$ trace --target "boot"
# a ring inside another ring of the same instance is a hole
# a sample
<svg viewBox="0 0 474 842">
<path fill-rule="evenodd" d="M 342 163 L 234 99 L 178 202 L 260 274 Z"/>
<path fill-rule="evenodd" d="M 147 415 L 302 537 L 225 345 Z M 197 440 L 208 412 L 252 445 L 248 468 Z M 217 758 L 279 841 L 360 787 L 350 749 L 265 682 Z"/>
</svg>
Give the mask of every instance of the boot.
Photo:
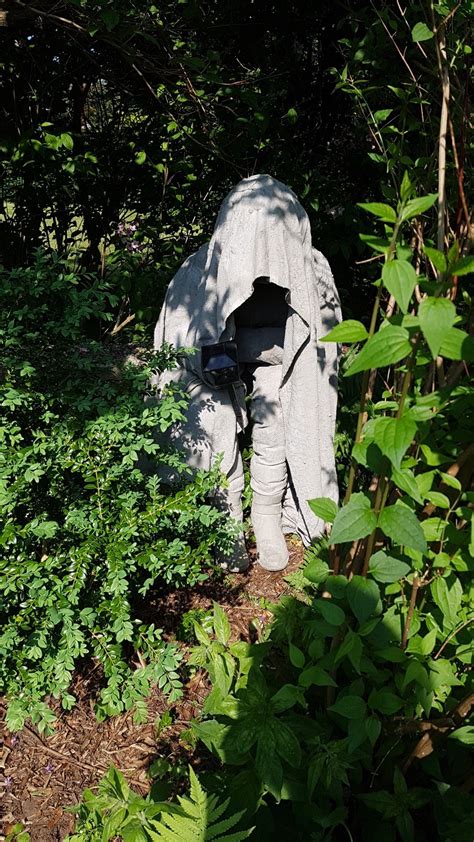
<svg viewBox="0 0 474 842">
<path fill-rule="evenodd" d="M 282 510 L 280 497 L 265 496 L 254 492 L 251 513 L 251 518 L 256 540 L 257 550 L 257 561 L 260 566 L 269 571 L 281 571 L 288 565 L 289 556 L 281 525 Z"/>
</svg>

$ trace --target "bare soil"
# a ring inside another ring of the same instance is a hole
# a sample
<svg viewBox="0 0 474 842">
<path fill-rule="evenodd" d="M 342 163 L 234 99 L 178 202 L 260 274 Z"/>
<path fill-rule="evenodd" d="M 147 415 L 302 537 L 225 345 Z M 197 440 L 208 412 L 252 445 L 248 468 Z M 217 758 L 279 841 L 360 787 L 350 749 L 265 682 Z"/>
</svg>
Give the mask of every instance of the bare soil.
<svg viewBox="0 0 474 842">
<path fill-rule="evenodd" d="M 145 795 L 151 784 L 146 770 L 157 757 L 190 760 L 191 752 L 179 738 L 190 719 L 198 714 L 208 690 L 206 679 L 202 673 L 195 673 L 185 687 L 183 698 L 173 708 L 173 724 L 159 736 L 155 723 L 169 706 L 162 693 L 155 688 L 148 700 L 148 721 L 141 725 L 134 724 L 132 711 L 100 723 L 95 719 L 93 708 L 98 678 L 96 667 L 92 665 L 88 673 L 76 677 L 73 691 L 79 702 L 69 713 L 60 712 L 57 726 L 52 736 L 40 736 L 31 725 L 12 736 L 1 722 L 0 763 L 0 792 L 5 835 L 16 822 L 23 823 L 33 842 L 58 842 L 74 830 L 74 817 L 66 808 L 79 802 L 84 789 L 95 785 L 112 764 L 121 770 L 135 789 Z M 223 581 L 210 580 L 197 587 L 169 592 L 156 598 L 152 606 L 168 639 L 172 639 L 182 615 L 192 609 L 209 609 L 215 600 L 225 609 L 231 624 L 233 640 L 254 640 L 272 615 L 266 606 L 291 590 L 284 577 L 299 568 L 303 557 L 302 546 L 289 538 L 290 564 L 283 573 L 269 573 L 253 563 L 246 573 L 226 576 Z M 0 704 L 0 713 L 4 714 L 6 708 Z"/>
</svg>

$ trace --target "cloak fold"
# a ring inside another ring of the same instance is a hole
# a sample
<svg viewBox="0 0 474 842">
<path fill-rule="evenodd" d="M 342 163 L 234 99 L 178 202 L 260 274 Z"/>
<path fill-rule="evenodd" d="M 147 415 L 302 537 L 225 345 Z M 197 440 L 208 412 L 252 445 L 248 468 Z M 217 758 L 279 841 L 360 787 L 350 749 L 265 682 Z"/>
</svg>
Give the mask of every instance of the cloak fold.
<svg viewBox="0 0 474 842">
<path fill-rule="evenodd" d="M 242 181 L 231 191 L 221 206 L 211 240 L 185 261 L 170 284 L 155 331 L 155 348 L 164 342 L 180 347 L 197 349 L 177 371 L 166 374 L 160 381 L 160 387 L 171 379 L 183 381 L 190 389 L 202 380 L 199 347 L 235 337 L 234 311 L 252 295 L 254 281 L 260 276 L 285 289 L 289 311 L 286 327 L 279 395 L 283 413 L 287 461 L 290 480 L 283 506 L 283 531 L 298 533 L 306 544 L 322 533 L 325 524 L 310 511 L 307 500 L 325 495 L 337 501 L 338 493 L 334 457 L 334 437 L 337 401 L 338 345 L 319 342 L 341 319 L 339 299 L 327 259 L 312 246 L 309 218 L 291 190 L 268 175 L 257 175 Z M 203 425 L 202 434 L 196 434 L 199 413 L 193 412 L 190 422 L 175 431 L 175 438 L 187 449 L 194 438 L 192 465 L 209 469 L 219 453 L 235 454 L 237 423 L 232 417 L 232 407 L 225 394 L 208 392 L 216 416 L 211 425 Z M 243 416 L 245 409 L 243 390 L 237 390 Z M 224 458 L 223 470 L 230 469 Z"/>
</svg>

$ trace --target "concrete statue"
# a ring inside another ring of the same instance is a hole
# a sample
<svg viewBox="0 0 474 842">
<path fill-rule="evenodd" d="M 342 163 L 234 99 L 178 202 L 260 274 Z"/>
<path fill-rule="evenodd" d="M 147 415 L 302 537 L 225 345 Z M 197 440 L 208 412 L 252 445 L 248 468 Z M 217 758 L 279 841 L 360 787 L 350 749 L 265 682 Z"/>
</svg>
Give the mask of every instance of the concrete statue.
<svg viewBox="0 0 474 842">
<path fill-rule="evenodd" d="M 229 483 L 216 493 L 220 502 L 236 520 L 242 520 L 243 469 L 237 434 L 250 422 L 252 431 L 251 485 L 253 492 L 251 517 L 256 539 L 258 563 L 267 570 L 283 570 L 289 559 L 284 533 L 297 533 L 306 544 L 322 533 L 324 526 L 307 505 L 310 498 L 325 496 L 338 499 L 333 445 L 337 397 L 337 345 L 318 341 L 340 320 L 339 300 L 331 272 L 324 256 L 312 247 L 310 225 L 306 213 L 290 189 L 266 174 L 245 179 L 233 188 L 221 206 L 211 240 L 186 260 L 170 284 L 155 331 L 155 348 L 166 342 L 175 346 L 196 349 L 191 355 L 184 355 L 180 367 L 160 378 L 160 389 L 172 379 L 184 385 L 191 398 L 185 421 L 172 428 L 171 442 L 184 451 L 191 467 L 210 468 L 218 454 L 223 454 L 222 469 Z M 244 571 L 249 564 L 243 536 L 236 542 L 231 556 L 222 560 L 230 571 Z"/>
</svg>

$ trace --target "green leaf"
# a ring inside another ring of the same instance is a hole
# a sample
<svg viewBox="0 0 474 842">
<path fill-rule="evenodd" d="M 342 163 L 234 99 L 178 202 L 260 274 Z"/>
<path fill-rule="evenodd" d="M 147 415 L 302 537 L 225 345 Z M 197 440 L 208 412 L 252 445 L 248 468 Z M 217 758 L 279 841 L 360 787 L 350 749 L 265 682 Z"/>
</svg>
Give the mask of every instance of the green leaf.
<svg viewBox="0 0 474 842">
<path fill-rule="evenodd" d="M 303 574 L 306 579 L 312 583 L 317 585 L 323 583 L 327 579 L 331 572 L 327 563 L 318 558 L 313 558 L 303 567 Z"/>
<path fill-rule="evenodd" d="M 462 597 L 463 593 L 460 581 L 456 576 L 452 575 L 447 579 L 440 577 L 437 578 L 430 584 L 431 594 L 435 603 L 441 611 L 447 628 L 455 627 L 458 622 L 458 617 L 462 602 Z"/>
<path fill-rule="evenodd" d="M 474 255 L 471 255 L 464 257 L 450 265 L 449 270 L 450 275 L 455 276 L 462 276 L 467 274 L 474 273 Z"/>
<path fill-rule="evenodd" d="M 71 150 L 73 149 L 74 143 L 72 136 L 68 133 L 63 133 L 60 135 L 60 139 L 61 143 L 66 149 Z"/>
<path fill-rule="evenodd" d="M 228 644 L 231 634 L 231 627 L 227 615 L 220 605 L 216 602 L 213 603 L 214 615 L 213 623 L 216 636 L 218 641 L 224 645 Z"/>
<path fill-rule="evenodd" d="M 386 688 L 384 688 L 377 690 L 372 690 L 368 700 L 369 707 L 378 711 L 384 714 L 390 715 L 401 709 L 404 705 L 404 701 L 394 693 Z"/>
<path fill-rule="evenodd" d="M 426 298 L 421 302 L 418 313 L 421 329 L 434 359 L 438 356 L 442 342 L 453 325 L 456 317 L 456 310 L 454 304 L 449 300 L 445 298 L 431 296 Z"/>
<path fill-rule="evenodd" d="M 141 165 L 145 162 L 146 158 L 146 152 L 142 150 L 136 154 L 135 159 L 136 164 Z"/>
<path fill-rule="evenodd" d="M 348 657 L 357 672 L 360 672 L 360 663 L 363 651 L 363 645 L 360 636 L 350 629 L 348 629 L 344 639 L 336 653 L 335 662 L 336 664 L 345 657 Z"/>
<path fill-rule="evenodd" d="M 368 738 L 372 746 L 374 746 L 378 739 L 380 735 L 382 726 L 380 720 L 374 716 L 370 716 L 365 719 L 365 726 Z"/>
<path fill-rule="evenodd" d="M 390 248 L 390 242 L 386 239 L 381 238 L 376 236 L 372 234 L 363 234 L 359 234 L 359 238 L 369 246 L 372 250 L 386 254 Z"/>
<path fill-rule="evenodd" d="M 293 108 L 289 108 L 285 116 L 287 117 L 289 122 L 293 124 L 297 121 L 298 117 L 298 114 L 295 108 L 291 107 Z"/>
<path fill-rule="evenodd" d="M 351 541 L 364 537 L 372 532 L 376 528 L 377 520 L 375 513 L 371 508 L 370 500 L 363 493 L 357 493 L 352 495 L 349 501 L 343 508 L 339 510 L 333 525 L 330 538 L 331 542 L 335 544 Z"/>
<path fill-rule="evenodd" d="M 412 347 L 409 341 L 409 334 L 407 330 L 398 326 L 388 325 L 380 330 L 368 340 L 346 372 L 344 376 L 350 376 L 356 373 L 374 368 L 381 368 L 397 362 L 410 354 Z"/>
<path fill-rule="evenodd" d="M 414 268 L 408 261 L 402 260 L 392 260 L 385 263 L 382 270 L 382 279 L 385 286 L 389 292 L 393 296 L 400 307 L 403 313 L 407 313 L 409 304 L 418 279 Z"/>
<path fill-rule="evenodd" d="M 466 745 L 474 745 L 474 725 L 467 725 L 459 728 L 450 733 L 449 736 L 450 739 L 454 739 Z"/>
<path fill-rule="evenodd" d="M 289 646 L 289 658 L 292 665 L 297 668 L 302 669 L 305 663 L 305 657 L 302 651 L 294 644 L 290 643 Z"/>
<path fill-rule="evenodd" d="M 338 508 L 337 504 L 332 499 L 325 497 L 320 497 L 308 501 L 309 506 L 315 515 L 326 523 L 333 523 L 337 514 Z"/>
<path fill-rule="evenodd" d="M 415 43 L 428 40 L 434 37 L 433 31 L 423 22 L 417 22 L 413 28 L 411 33 L 412 35 L 412 39 Z"/>
<path fill-rule="evenodd" d="M 291 708 L 296 704 L 305 700 L 301 697 L 303 692 L 300 687 L 290 684 L 284 684 L 271 698 L 271 705 L 274 712 L 281 712 Z M 301 677 L 302 673 L 299 678 L 299 682 L 301 685 Z"/>
<path fill-rule="evenodd" d="M 392 467 L 391 478 L 395 485 L 407 494 L 413 499 L 421 505 L 423 504 L 423 498 L 419 490 L 414 474 L 409 469 L 405 468 L 397 469 Z"/>
<path fill-rule="evenodd" d="M 401 465 L 401 461 L 412 441 L 416 433 L 417 428 L 415 423 L 409 416 L 405 415 L 400 418 L 383 417 L 376 420 L 373 428 L 374 436 L 374 440 L 382 452 L 391 462 L 395 468 L 399 469 Z"/>
<path fill-rule="evenodd" d="M 311 666 L 304 670 L 299 677 L 299 683 L 301 686 L 306 688 L 312 685 L 321 686 L 332 686 L 336 688 L 337 684 L 327 671 L 318 666 Z"/>
<path fill-rule="evenodd" d="M 341 342 L 349 343 L 362 341 L 368 338 L 368 333 L 365 327 L 360 321 L 350 319 L 342 322 L 335 326 L 326 336 L 322 337 L 320 341 L 325 342 Z"/>
<path fill-rule="evenodd" d="M 446 509 L 450 507 L 450 501 L 448 497 L 444 494 L 440 492 L 436 491 L 430 491 L 426 496 L 427 501 L 431 503 L 438 508 L 446 508 Z"/>
<path fill-rule="evenodd" d="M 369 571 L 376 581 L 387 583 L 393 583 L 407 576 L 410 572 L 411 568 L 407 563 L 386 554 L 384 551 L 380 550 L 372 555 L 369 564 Z"/>
<path fill-rule="evenodd" d="M 451 456 L 438 452 L 433 451 L 428 444 L 422 444 L 421 448 L 426 464 L 432 467 L 437 467 L 448 462 L 453 461 Z"/>
<path fill-rule="evenodd" d="M 378 524 L 382 531 L 397 544 L 403 545 L 423 553 L 427 552 L 427 545 L 419 522 L 415 514 L 405 504 L 399 503 L 398 504 L 386 507 L 380 515 Z"/>
<path fill-rule="evenodd" d="M 460 492 L 462 491 L 462 485 L 457 477 L 445 472 L 440 471 L 439 474 L 443 484 L 456 490 Z"/>
<path fill-rule="evenodd" d="M 374 215 L 383 221 L 388 222 L 395 223 L 397 218 L 395 210 L 385 203 L 373 202 L 369 203 L 357 203 L 359 207 Z M 388 114 L 383 119 L 390 114 L 392 110 L 388 110 Z"/>
<path fill-rule="evenodd" d="M 366 713 L 366 703 L 361 697 L 354 695 L 347 695 L 341 698 L 338 698 L 334 704 L 327 709 L 348 719 L 360 719 L 364 717 Z"/>
<path fill-rule="evenodd" d="M 379 603 L 380 597 L 380 592 L 376 582 L 356 574 L 350 581 L 347 587 L 346 592 L 347 597 L 350 607 L 360 624 L 363 624 L 375 611 Z"/>
<path fill-rule="evenodd" d="M 445 272 L 447 269 L 447 262 L 446 257 L 443 252 L 442 252 L 437 249 L 425 246 L 424 247 L 424 251 L 426 255 L 433 264 L 436 269 L 441 272 Z"/>
<path fill-rule="evenodd" d="M 400 190 L 400 195 L 402 200 L 404 201 L 409 198 L 413 191 L 413 186 L 411 181 L 409 175 L 408 171 L 405 171 L 403 176 L 401 185 Z"/>
<path fill-rule="evenodd" d="M 449 359 L 456 360 L 464 360 L 470 362 L 474 362 L 474 337 L 462 330 L 452 326 L 443 337 L 439 351 L 440 355 Z"/>
<path fill-rule="evenodd" d="M 428 655 L 432 652 L 436 643 L 436 629 L 432 629 L 428 634 L 423 637 L 420 635 L 415 635 L 410 638 L 407 648 L 407 652 L 421 655 L 426 657 Z"/>
<path fill-rule="evenodd" d="M 331 599 L 318 599 L 314 601 L 313 605 L 328 623 L 335 626 L 341 625 L 345 619 L 345 613 L 339 606 L 334 604 Z"/>
<path fill-rule="evenodd" d="M 407 202 L 402 212 L 401 219 L 404 221 L 418 216 L 433 206 L 437 199 L 439 194 L 429 194 L 427 196 L 413 199 Z"/>
</svg>

